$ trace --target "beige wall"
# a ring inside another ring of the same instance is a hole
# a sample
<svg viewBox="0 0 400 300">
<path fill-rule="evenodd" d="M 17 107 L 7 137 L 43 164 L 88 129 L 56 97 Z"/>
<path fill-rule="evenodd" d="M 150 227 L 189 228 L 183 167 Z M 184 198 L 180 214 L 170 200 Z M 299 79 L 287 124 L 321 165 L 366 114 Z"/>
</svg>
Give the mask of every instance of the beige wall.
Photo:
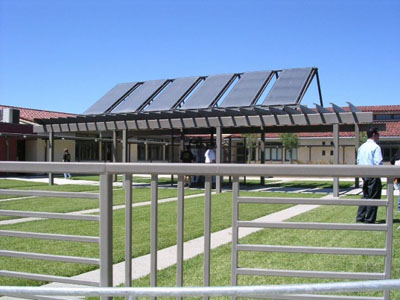
<svg viewBox="0 0 400 300">
<path fill-rule="evenodd" d="M 35 140 L 27 140 L 25 144 L 25 157 L 26 161 L 44 161 L 46 156 L 45 157 L 46 145 L 46 141 L 41 139 L 37 139 Z"/>
<path fill-rule="evenodd" d="M 31 140 L 26 141 L 26 145 L 25 156 L 27 161 L 44 161 L 47 156 L 46 153 L 47 149 L 46 148 L 46 141 L 41 139 Z M 61 162 L 63 156 L 64 148 L 68 148 L 71 155 L 71 161 L 75 161 L 75 141 L 67 140 L 55 140 L 54 155 L 54 162 Z"/>
</svg>

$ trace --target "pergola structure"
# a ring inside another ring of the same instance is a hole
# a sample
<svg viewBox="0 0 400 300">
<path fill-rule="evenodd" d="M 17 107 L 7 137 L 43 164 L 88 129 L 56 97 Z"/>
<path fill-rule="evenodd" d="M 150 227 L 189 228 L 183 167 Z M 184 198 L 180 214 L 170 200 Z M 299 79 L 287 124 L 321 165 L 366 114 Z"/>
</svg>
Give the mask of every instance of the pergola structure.
<svg viewBox="0 0 400 300">
<path fill-rule="evenodd" d="M 127 162 L 127 146 L 129 138 L 143 136 L 169 136 L 179 134 L 183 138 L 185 134 L 216 134 L 216 162 L 220 164 L 222 156 L 222 133 L 260 133 L 261 139 L 262 164 L 264 162 L 265 132 L 333 132 L 334 140 L 334 163 L 339 164 L 339 131 L 355 131 L 357 148 L 359 143 L 359 129 L 364 130 L 373 120 L 372 113 L 359 111 L 351 102 L 347 111 L 332 103 L 332 109 L 324 108 L 317 68 L 301 68 L 238 73 L 125 83 L 118 84 L 82 114 L 75 117 L 36 120 L 40 125 L 34 128 L 35 133 L 49 133 L 49 161 L 53 159 L 52 146 L 54 134 L 80 132 L 97 135 L 102 132 L 113 132 L 113 148 L 115 153 L 118 132 L 122 132 L 123 153 L 122 158 L 123 162 Z M 319 93 L 319 102 L 313 110 L 301 104 L 301 100 L 315 77 Z M 221 189 L 221 178 L 217 178 L 216 188 L 218 193 Z M 338 195 L 338 182 L 334 183 L 334 194 Z M 275 77 L 275 82 L 269 86 Z"/>
</svg>

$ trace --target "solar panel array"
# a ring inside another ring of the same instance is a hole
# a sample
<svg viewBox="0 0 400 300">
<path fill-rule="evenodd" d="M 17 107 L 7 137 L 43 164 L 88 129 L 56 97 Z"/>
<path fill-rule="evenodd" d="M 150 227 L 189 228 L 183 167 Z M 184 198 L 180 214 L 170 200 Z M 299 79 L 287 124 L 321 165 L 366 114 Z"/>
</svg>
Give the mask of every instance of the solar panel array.
<svg viewBox="0 0 400 300">
<path fill-rule="evenodd" d="M 130 113 L 135 112 L 154 112 L 159 111 L 204 109 L 216 107 L 227 108 L 255 106 L 274 76 L 278 77 L 266 97 L 261 101 L 261 106 L 276 106 L 295 105 L 299 104 L 315 73 L 316 68 L 298 68 L 278 71 L 267 71 L 247 72 L 239 74 L 226 74 L 203 77 L 189 77 L 166 80 L 152 80 L 139 83 L 135 82 L 118 84 L 99 100 L 83 113 L 86 115 Z"/>
</svg>

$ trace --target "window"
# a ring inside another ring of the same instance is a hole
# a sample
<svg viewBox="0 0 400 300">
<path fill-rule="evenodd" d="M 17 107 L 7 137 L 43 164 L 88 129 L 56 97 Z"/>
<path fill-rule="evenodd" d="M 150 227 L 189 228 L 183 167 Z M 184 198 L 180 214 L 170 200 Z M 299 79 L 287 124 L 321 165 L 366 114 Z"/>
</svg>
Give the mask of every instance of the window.
<svg viewBox="0 0 400 300">
<path fill-rule="evenodd" d="M 293 149 L 292 150 L 292 160 L 297 160 L 297 148 Z M 285 156 L 286 161 L 290 161 L 290 152 L 287 148 L 286 153 L 286 158 Z"/>
<path fill-rule="evenodd" d="M 76 158 L 75 156 L 76 161 L 97 161 L 99 158 L 99 147 L 97 142 L 91 141 L 76 141 L 75 152 L 76 150 Z"/>
<path fill-rule="evenodd" d="M 332 156 L 334 155 L 334 151 L 332 149 L 330 152 L 331 157 Z"/>
<path fill-rule="evenodd" d="M 325 142 L 324 140 L 322 143 L 322 144 L 324 147 L 326 143 Z"/>
<path fill-rule="evenodd" d="M 325 150 L 322 151 L 322 156 L 325 156 L 326 154 Z"/>
<path fill-rule="evenodd" d="M 377 120 L 388 120 L 392 119 L 392 115 L 388 114 L 377 114 L 379 115 L 374 115 L 374 119 Z"/>
</svg>

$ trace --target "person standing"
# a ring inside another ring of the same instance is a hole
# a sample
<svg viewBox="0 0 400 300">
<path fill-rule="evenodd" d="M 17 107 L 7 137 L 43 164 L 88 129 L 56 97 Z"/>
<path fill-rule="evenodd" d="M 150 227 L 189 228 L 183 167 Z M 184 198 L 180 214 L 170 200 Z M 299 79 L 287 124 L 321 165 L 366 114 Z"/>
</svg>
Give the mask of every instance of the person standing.
<svg viewBox="0 0 400 300">
<path fill-rule="evenodd" d="M 214 144 L 211 144 L 209 148 L 205 153 L 205 163 L 215 163 L 216 161 L 215 147 Z"/>
<path fill-rule="evenodd" d="M 63 158 L 63 162 L 70 162 L 71 160 L 71 156 L 67 148 L 65 148 L 64 151 Z M 65 179 L 70 178 L 71 178 L 71 174 L 69 173 L 64 173 L 64 177 Z"/>
<path fill-rule="evenodd" d="M 400 166 L 400 150 L 398 150 L 395 155 L 391 158 L 390 162 L 393 166 L 394 165 Z M 394 181 L 394 185 L 396 190 L 400 191 L 400 178 L 396 178 Z M 400 213 L 400 195 L 399 193 L 398 200 L 398 210 Z"/>
<path fill-rule="evenodd" d="M 379 141 L 379 134 L 378 129 L 374 127 L 367 130 L 367 136 L 368 138 L 366 142 L 360 146 L 358 150 L 357 159 L 357 165 L 381 165 L 383 160 L 380 146 L 376 143 Z M 363 177 L 363 199 L 380 199 L 381 197 L 382 186 L 380 178 Z M 375 223 L 377 214 L 378 206 L 359 206 L 357 213 L 356 222 L 371 223 Z"/>
<path fill-rule="evenodd" d="M 185 151 L 182 152 L 180 157 L 182 162 L 185 163 L 192 163 L 194 160 L 194 156 L 192 152 L 191 153 L 190 145 L 186 147 Z M 191 177 L 190 175 L 186 175 L 185 178 L 185 186 L 190 186 L 191 184 Z"/>
<path fill-rule="evenodd" d="M 205 163 L 216 163 L 216 156 L 215 149 L 215 145 L 212 143 L 209 148 L 210 149 L 207 149 L 204 156 L 205 158 Z M 216 177 L 214 176 L 212 176 L 212 185 L 214 186 L 216 182 Z"/>
</svg>

